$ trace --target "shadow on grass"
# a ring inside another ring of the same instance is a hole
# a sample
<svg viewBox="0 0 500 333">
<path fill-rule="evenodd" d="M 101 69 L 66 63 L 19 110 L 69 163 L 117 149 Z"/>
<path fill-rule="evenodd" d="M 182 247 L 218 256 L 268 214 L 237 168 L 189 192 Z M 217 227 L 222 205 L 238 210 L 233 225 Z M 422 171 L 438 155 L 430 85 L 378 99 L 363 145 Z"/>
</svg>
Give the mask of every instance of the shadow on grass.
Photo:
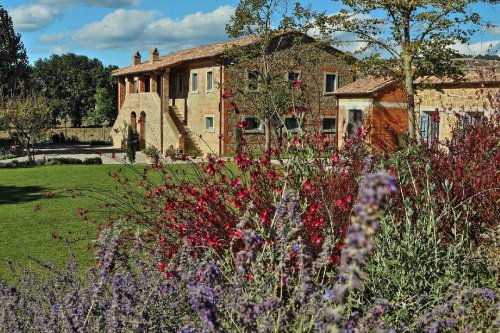
<svg viewBox="0 0 500 333">
<path fill-rule="evenodd" d="M 28 202 L 36 200 L 44 196 L 43 192 L 44 188 L 39 186 L 10 186 L 0 185 L 0 204 L 11 204 Z"/>
</svg>

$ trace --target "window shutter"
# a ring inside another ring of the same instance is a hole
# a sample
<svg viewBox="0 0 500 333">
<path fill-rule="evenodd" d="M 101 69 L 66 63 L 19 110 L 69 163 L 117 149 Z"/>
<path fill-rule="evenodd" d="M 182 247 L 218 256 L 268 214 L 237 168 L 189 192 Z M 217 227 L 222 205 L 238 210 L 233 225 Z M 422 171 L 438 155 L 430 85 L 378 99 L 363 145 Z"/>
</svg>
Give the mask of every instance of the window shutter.
<svg viewBox="0 0 500 333">
<path fill-rule="evenodd" d="M 421 114 L 420 117 L 420 134 L 421 140 L 427 142 L 429 139 L 429 124 L 430 116 L 427 114 Z"/>
</svg>

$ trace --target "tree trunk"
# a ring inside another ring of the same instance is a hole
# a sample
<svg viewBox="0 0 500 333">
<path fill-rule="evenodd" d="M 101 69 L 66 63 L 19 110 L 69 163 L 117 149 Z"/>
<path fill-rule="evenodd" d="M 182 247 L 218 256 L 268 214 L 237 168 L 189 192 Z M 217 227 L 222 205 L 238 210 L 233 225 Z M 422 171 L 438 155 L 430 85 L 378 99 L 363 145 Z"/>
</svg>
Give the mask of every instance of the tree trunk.
<svg viewBox="0 0 500 333">
<path fill-rule="evenodd" d="M 267 151 L 271 149 L 271 123 L 270 119 L 266 118 L 267 119 L 264 119 L 265 140 L 265 150 Z"/>
<path fill-rule="evenodd" d="M 415 117 L 414 88 L 412 63 L 411 44 L 411 39 L 409 25 L 409 18 L 407 18 L 406 23 L 404 30 L 405 44 L 404 42 L 402 53 L 403 67 L 404 81 L 407 98 L 408 126 L 409 137 L 413 140 L 416 136 L 416 121 Z"/>
</svg>

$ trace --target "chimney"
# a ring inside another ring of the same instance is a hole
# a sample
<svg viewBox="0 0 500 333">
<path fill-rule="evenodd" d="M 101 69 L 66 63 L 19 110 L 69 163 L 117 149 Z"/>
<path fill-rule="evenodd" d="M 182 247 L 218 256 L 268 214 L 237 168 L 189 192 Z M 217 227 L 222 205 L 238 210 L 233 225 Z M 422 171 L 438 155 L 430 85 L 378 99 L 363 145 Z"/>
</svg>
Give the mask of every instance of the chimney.
<svg viewBox="0 0 500 333">
<path fill-rule="evenodd" d="M 136 51 L 132 57 L 132 63 L 134 66 L 140 64 L 141 62 L 141 53 L 140 55 L 139 51 Z"/>
<path fill-rule="evenodd" d="M 149 61 L 151 64 L 159 60 L 159 53 L 157 48 L 153 48 L 150 50 L 149 57 Z"/>
</svg>

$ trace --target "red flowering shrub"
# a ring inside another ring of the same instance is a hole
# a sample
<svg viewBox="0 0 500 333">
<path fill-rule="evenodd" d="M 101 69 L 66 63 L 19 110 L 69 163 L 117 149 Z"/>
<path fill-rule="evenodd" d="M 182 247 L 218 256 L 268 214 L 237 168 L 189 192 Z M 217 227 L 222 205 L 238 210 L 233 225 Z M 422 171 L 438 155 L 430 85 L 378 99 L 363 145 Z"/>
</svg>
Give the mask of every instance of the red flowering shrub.
<svg viewBox="0 0 500 333">
<path fill-rule="evenodd" d="M 354 143 L 340 150 L 336 149 L 333 142 L 324 134 L 305 133 L 299 137 L 290 140 L 287 159 L 280 158 L 281 151 L 266 151 L 261 157 L 255 157 L 244 149 L 235 156 L 232 163 L 216 157 L 208 157 L 204 163 L 192 166 L 189 177 L 172 176 L 168 165 L 160 166 L 155 170 L 163 175 L 161 186 L 150 180 L 156 178 L 147 168 L 142 179 L 138 184 L 139 190 L 134 190 L 128 180 L 118 174 L 114 175 L 125 188 L 127 200 L 141 203 L 136 209 L 137 214 L 128 214 L 127 221 L 137 223 L 151 240 L 157 241 L 162 260 L 161 269 L 168 275 L 169 261 L 176 256 L 177 250 L 182 243 L 187 242 L 192 249 L 191 254 L 195 256 L 209 249 L 220 251 L 231 246 L 237 251 L 243 245 L 242 230 L 258 230 L 260 234 L 267 235 L 266 241 L 272 242 L 277 231 L 275 224 L 278 208 L 295 204 L 296 223 L 303 223 L 303 232 L 300 236 L 318 255 L 323 249 L 325 239 L 330 239 L 329 253 L 330 263 L 338 263 L 343 245 L 342 241 L 357 192 L 359 176 L 363 169 L 364 152 L 359 143 Z"/>
<path fill-rule="evenodd" d="M 499 188 L 500 179 L 499 122 L 500 118 L 497 114 L 475 125 L 456 125 L 452 132 L 452 139 L 443 144 L 412 144 L 410 148 L 397 154 L 391 158 L 392 171 L 400 181 L 402 195 L 398 197 L 399 203 L 394 206 L 400 222 L 406 218 L 403 201 L 405 195 L 411 202 L 417 202 L 424 191 L 431 187 L 434 200 L 442 205 L 446 205 L 463 212 L 471 223 L 470 236 L 476 239 L 482 231 L 497 224 L 500 213 L 498 207 Z M 453 225 L 451 216 L 442 215 L 440 219 L 440 228 L 444 238 L 452 239 Z M 418 217 L 419 212 L 415 211 L 410 218 L 414 220 Z M 460 227 L 465 229 L 465 224 Z"/>
</svg>

